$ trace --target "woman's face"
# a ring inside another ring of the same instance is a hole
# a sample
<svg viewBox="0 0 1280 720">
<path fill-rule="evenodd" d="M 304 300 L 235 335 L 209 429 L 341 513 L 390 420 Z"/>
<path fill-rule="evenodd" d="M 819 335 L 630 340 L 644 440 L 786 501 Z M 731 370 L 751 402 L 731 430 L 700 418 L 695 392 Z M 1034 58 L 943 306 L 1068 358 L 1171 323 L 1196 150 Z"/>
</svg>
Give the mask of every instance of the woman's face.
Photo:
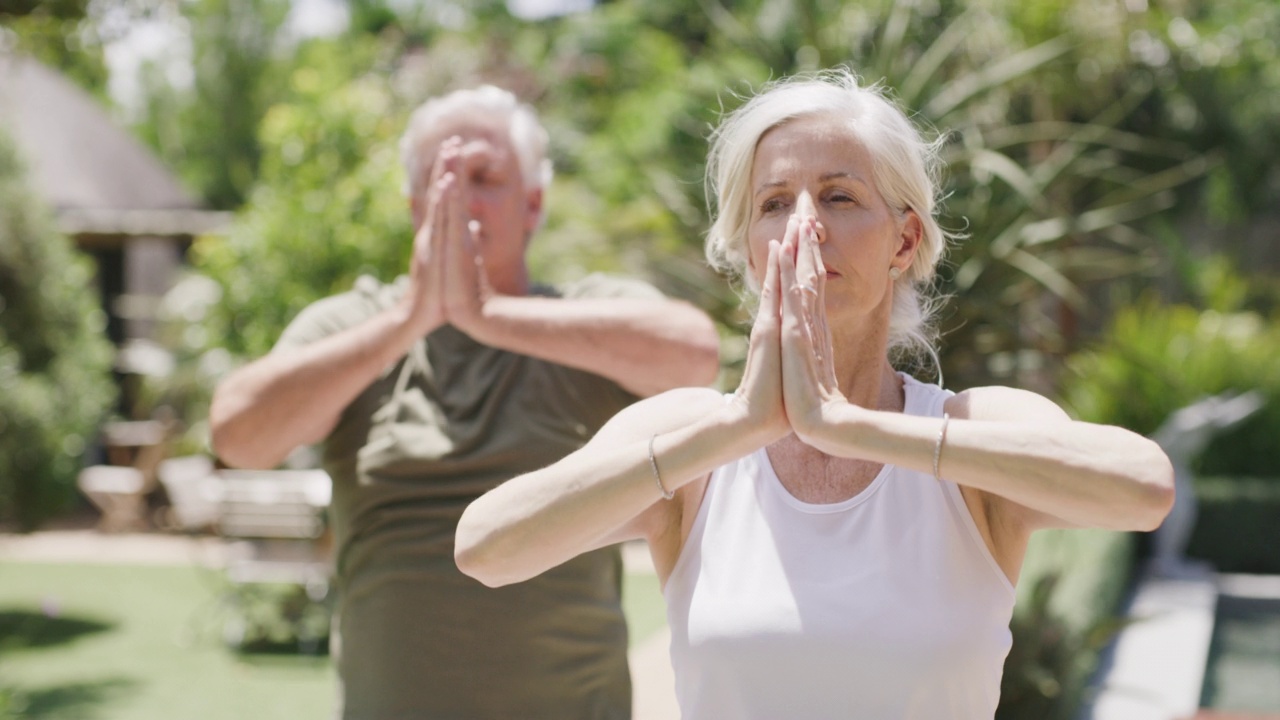
<svg viewBox="0 0 1280 720">
<path fill-rule="evenodd" d="M 771 239 L 781 241 L 790 215 L 816 216 L 821 254 L 827 272 L 826 285 L 827 309 L 870 311 L 888 303 L 891 265 L 906 271 L 918 243 L 921 223 L 910 210 L 901 218 L 890 209 L 874 183 L 871 154 L 846 123 L 831 115 L 816 115 L 797 118 L 767 132 L 757 144 L 751 177 L 752 213 L 748 231 L 750 268 L 758 284 L 762 281 Z"/>
</svg>

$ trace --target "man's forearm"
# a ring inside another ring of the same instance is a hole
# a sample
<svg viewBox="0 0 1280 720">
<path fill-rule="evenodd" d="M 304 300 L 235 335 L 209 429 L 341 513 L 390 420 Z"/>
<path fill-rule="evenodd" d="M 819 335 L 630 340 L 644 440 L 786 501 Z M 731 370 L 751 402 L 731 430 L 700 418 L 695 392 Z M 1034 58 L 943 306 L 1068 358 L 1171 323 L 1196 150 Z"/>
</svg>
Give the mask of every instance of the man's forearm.
<svg viewBox="0 0 1280 720">
<path fill-rule="evenodd" d="M 484 303 L 482 321 L 474 328 L 461 328 L 480 343 L 591 372 L 610 379 L 636 395 L 647 396 L 677 387 L 711 385 L 719 370 L 719 340 L 711 318 L 689 304 L 674 300 L 614 298 L 598 299 L 560 299 L 533 297 L 493 296 Z"/>
<path fill-rule="evenodd" d="M 209 410 L 214 451 L 225 462 L 236 467 L 269 468 L 276 466 L 296 447 L 320 441 L 333 429 L 343 410 L 391 364 L 403 357 L 418 334 L 398 307 L 376 315 L 361 324 L 301 348 L 274 352 L 240 369 L 219 384 Z"/>
</svg>

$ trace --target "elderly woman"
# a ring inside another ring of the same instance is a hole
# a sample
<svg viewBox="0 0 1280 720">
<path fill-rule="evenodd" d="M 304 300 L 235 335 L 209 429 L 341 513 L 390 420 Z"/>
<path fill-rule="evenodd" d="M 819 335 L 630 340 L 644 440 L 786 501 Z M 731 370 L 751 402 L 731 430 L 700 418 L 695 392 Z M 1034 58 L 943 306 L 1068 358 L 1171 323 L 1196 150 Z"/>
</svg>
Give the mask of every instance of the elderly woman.
<svg viewBox="0 0 1280 720">
<path fill-rule="evenodd" d="M 710 258 L 736 267 L 760 296 L 743 379 L 732 396 L 690 387 L 652 397 L 620 412 L 585 447 L 555 464 L 504 483 L 469 506 L 457 530 L 456 559 L 462 571 L 492 586 L 523 581 L 590 549 L 632 538 L 647 540 L 667 601 L 678 699 L 685 718 L 992 718 L 997 704 L 1017 579 L 1031 532 L 1050 527 L 1156 528 L 1174 497 L 1170 462 L 1155 444 L 1124 429 L 1072 421 L 1056 404 L 1031 392 L 1004 387 L 975 388 L 956 394 L 894 370 L 891 359 L 928 349 L 926 292 L 947 239 L 936 221 L 935 152 L 899 109 L 843 71 L 777 82 L 727 118 L 715 135 L 708 170 L 719 212 L 707 240 Z"/>
</svg>

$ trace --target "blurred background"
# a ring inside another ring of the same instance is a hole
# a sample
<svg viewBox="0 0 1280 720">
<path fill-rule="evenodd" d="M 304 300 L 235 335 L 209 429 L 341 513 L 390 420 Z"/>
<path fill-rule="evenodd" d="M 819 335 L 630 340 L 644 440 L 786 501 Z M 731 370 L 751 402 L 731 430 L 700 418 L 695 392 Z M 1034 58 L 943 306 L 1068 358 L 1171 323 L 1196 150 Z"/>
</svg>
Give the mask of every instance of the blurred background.
<svg viewBox="0 0 1280 720">
<path fill-rule="evenodd" d="M 946 138 L 944 227 L 960 233 L 937 282 L 955 300 L 942 312 L 942 365 L 948 387 L 1011 384 L 1055 397 L 1076 417 L 1155 434 L 1182 407 L 1247 397 L 1248 410 L 1204 420 L 1176 447 L 1199 501 L 1181 532 L 1190 567 L 1211 570 L 1208 627 L 1191 649 L 1196 707 L 1280 716 L 1280 596 L 1269 583 L 1280 574 L 1280 281 L 1280 6 L 1272 0 L 869 0 L 471 0 L 0 0 L 0 537 L 0 718 L 325 717 L 333 697 L 324 643 L 327 588 L 309 574 L 238 581 L 230 541 L 257 537 L 226 519 L 234 497 L 189 491 L 217 468 L 208 451 L 206 414 L 212 386 L 231 369 L 266 352 L 290 318 L 311 301 L 349 288 L 361 273 L 389 279 L 404 271 L 411 240 L 396 143 L 409 111 L 428 96 L 483 81 L 509 88 L 542 113 L 556 169 L 547 221 L 530 251 L 535 278 L 560 283 L 596 270 L 638 276 L 711 312 L 722 328 L 723 388 L 733 388 L 742 367 L 747 316 L 734 289 L 706 267 L 701 250 L 709 215 L 702 180 L 707 138 L 719 115 L 771 78 L 840 65 L 888 86 L 921 125 Z M 1067 718 L 1095 714 L 1115 651 L 1154 548 L 1150 536 L 1087 532 L 1038 535 L 1022 581 L 1000 717 Z M 629 587 L 635 646 L 663 625 L 655 581 L 640 567 Z M 288 538 L 323 552 L 323 498 L 301 492 L 301 529 Z M 300 456 L 285 481 L 307 485 L 309 458 Z"/>
</svg>

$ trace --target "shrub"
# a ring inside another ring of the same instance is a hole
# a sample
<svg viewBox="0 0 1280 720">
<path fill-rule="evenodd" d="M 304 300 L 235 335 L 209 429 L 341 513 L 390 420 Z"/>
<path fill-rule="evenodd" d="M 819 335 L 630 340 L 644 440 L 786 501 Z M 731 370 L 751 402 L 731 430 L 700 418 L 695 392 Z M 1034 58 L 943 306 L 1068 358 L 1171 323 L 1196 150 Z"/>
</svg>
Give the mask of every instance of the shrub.
<svg viewBox="0 0 1280 720">
<path fill-rule="evenodd" d="M 75 478 L 89 437 L 113 401 L 115 390 L 109 375 L 113 350 L 104 333 L 105 318 L 91 289 L 94 285 L 92 262 L 75 251 L 69 240 L 55 231 L 50 217 L 25 186 L 25 172 L 12 141 L 0 132 L 0 519 L 16 521 L 22 529 L 32 529 L 67 505 L 74 497 Z"/>
<path fill-rule="evenodd" d="M 1034 534 L 1019 579 L 1018 599 L 1011 625 L 1014 643 L 1004 669 L 997 720 L 1056 720 L 1074 717 L 1086 690 L 1087 682 L 1097 667 L 1100 652 L 1124 622 L 1115 615 L 1126 591 L 1133 558 L 1132 535 L 1099 530 L 1050 530 Z"/>
<path fill-rule="evenodd" d="M 1119 425 L 1149 435 L 1174 411 L 1208 395 L 1257 389 L 1265 396 L 1265 408 L 1243 423 L 1215 439 L 1192 469 L 1205 474 L 1280 477 L 1280 455 L 1273 451 L 1275 437 L 1280 437 L 1280 368 L 1274 357 L 1280 346 L 1280 324 L 1248 310 L 1201 310 L 1185 305 L 1166 305 L 1151 297 L 1119 311 L 1096 347 L 1069 358 L 1063 400 L 1083 420 Z"/>
<path fill-rule="evenodd" d="M 1209 561 L 1221 572 L 1265 574 L 1280 574 L 1280 525 L 1280 482 L 1275 478 L 1207 477 L 1197 479 L 1198 518 L 1186 550 L 1189 556 Z"/>
</svg>

